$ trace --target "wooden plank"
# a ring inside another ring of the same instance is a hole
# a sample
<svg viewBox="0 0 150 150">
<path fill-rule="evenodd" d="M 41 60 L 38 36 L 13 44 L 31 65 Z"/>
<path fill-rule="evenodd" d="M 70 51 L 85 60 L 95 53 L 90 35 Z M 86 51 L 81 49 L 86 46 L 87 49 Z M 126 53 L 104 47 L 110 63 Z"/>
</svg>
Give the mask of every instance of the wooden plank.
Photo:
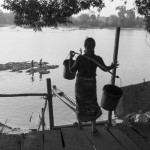
<svg viewBox="0 0 150 150">
<path fill-rule="evenodd" d="M 150 105 L 150 99 L 149 101 L 150 93 L 150 81 L 146 82 L 140 83 L 134 85 L 130 85 L 123 87 L 122 86 L 123 94 L 123 98 L 121 98 L 115 111 L 115 115 L 119 118 L 125 117 L 123 116 L 126 115 L 137 112 L 136 113 L 140 110 L 142 110 L 142 112 L 146 112 L 149 111 Z"/>
<path fill-rule="evenodd" d="M 55 126 L 54 129 L 67 128 L 72 127 L 76 127 L 78 125 L 74 124 L 69 124 L 65 125 L 60 125 L 62 126 L 58 125 L 60 126 Z M 100 121 L 97 121 L 96 124 L 99 125 L 103 125 L 107 123 L 107 121 L 102 121 L 104 120 Z M 91 123 L 89 122 L 85 123 L 82 123 L 82 126 L 91 126 Z"/>
<path fill-rule="evenodd" d="M 33 131 L 37 131 L 39 125 L 41 121 L 41 117 L 40 112 L 36 113 L 33 113 L 33 111 L 30 117 L 29 130 Z"/>
<path fill-rule="evenodd" d="M 21 94 L 0 94 L 0 97 L 21 97 L 24 96 L 22 97 L 27 96 L 47 96 L 49 94 L 43 93 L 25 93 Z"/>
<path fill-rule="evenodd" d="M 21 150 L 21 144 L 19 135 L 0 135 L 0 150 Z"/>
<path fill-rule="evenodd" d="M 25 134 L 21 139 L 21 140 L 22 149 L 33 150 L 37 150 L 35 149 L 40 150 L 42 150 L 42 136 L 41 132 L 32 132 L 34 133 Z"/>
<path fill-rule="evenodd" d="M 140 123 L 136 122 L 138 123 L 132 123 L 132 127 L 136 130 L 138 130 L 136 131 L 140 133 L 138 134 L 141 134 L 143 137 L 144 138 L 148 140 L 149 140 L 150 143 L 150 125 L 145 123 Z"/>
<path fill-rule="evenodd" d="M 93 136 L 92 134 L 91 127 L 84 127 L 83 130 L 85 133 L 87 137 L 87 138 L 91 140 L 96 149 L 97 150 L 124 150 L 125 148 L 116 141 L 110 133 L 109 133 L 104 125 L 97 125 L 97 129 L 99 133 L 99 135 L 97 136 Z"/>
<path fill-rule="evenodd" d="M 109 127 L 108 129 L 110 133 L 111 131 L 111 135 L 112 133 L 114 137 L 128 150 L 140 150 L 140 149 L 128 136 L 121 131 L 119 129 L 119 127 L 118 129 L 115 125 L 115 127 Z"/>
<path fill-rule="evenodd" d="M 44 140 L 45 138 L 44 145 L 44 150 L 50 150 L 50 149 L 54 150 L 58 150 L 62 149 L 62 144 L 60 130 L 51 130 L 49 131 L 45 131 L 44 134 L 45 136 Z M 23 149 L 32 150 L 43 150 L 43 143 L 42 132 L 36 132 L 32 133 L 26 134 L 22 141 L 23 145 Z"/>
<path fill-rule="evenodd" d="M 141 135 L 140 135 L 135 131 L 131 128 L 126 125 L 122 124 L 118 125 L 120 124 L 117 125 L 121 131 L 125 134 L 138 146 L 143 150 L 150 150 L 150 144 L 144 139 L 143 139 Z"/>
<path fill-rule="evenodd" d="M 78 129 L 77 127 L 71 127 L 69 128 L 62 128 L 61 131 L 62 129 L 62 134 L 64 141 L 65 146 L 65 150 L 93 150 L 93 147 L 89 140 L 87 139 L 82 129 Z"/>
<path fill-rule="evenodd" d="M 45 131 L 45 143 L 44 150 L 61 150 L 62 149 L 62 145 L 61 132 L 60 130 L 51 130 L 49 131 Z"/>
</svg>

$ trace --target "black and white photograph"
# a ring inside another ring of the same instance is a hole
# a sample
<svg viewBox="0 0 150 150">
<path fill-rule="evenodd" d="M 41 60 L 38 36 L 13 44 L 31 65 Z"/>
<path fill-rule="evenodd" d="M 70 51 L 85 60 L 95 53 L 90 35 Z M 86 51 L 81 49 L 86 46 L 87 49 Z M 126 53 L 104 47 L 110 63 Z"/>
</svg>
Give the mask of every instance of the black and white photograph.
<svg viewBox="0 0 150 150">
<path fill-rule="evenodd" d="M 150 0 L 0 0 L 0 150 L 150 150 L 150 50 Z"/>
</svg>

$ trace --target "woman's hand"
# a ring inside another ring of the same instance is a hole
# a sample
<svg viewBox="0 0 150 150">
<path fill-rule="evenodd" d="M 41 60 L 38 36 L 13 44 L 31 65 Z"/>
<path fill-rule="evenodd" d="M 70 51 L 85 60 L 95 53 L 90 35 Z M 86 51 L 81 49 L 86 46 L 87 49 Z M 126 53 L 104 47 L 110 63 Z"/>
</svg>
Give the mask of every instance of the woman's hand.
<svg viewBox="0 0 150 150">
<path fill-rule="evenodd" d="M 73 58 L 75 54 L 75 52 L 74 51 L 70 51 L 70 58 Z"/>
<path fill-rule="evenodd" d="M 116 63 L 112 63 L 111 65 L 113 69 L 116 68 L 118 68 L 119 64 L 118 62 Z"/>
</svg>

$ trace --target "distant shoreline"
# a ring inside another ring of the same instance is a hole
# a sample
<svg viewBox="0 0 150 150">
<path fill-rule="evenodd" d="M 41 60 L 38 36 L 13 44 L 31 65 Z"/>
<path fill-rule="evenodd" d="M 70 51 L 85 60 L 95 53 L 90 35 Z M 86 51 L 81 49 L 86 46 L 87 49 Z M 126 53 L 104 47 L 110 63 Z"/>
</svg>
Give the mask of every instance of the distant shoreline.
<svg viewBox="0 0 150 150">
<path fill-rule="evenodd" d="M 61 26 L 57 28 L 51 27 L 48 28 L 53 29 L 62 29 L 60 28 L 64 29 L 68 29 L 71 30 L 69 29 L 76 30 L 80 30 L 95 29 L 114 29 L 117 27 L 79 27 L 71 26 L 65 27 Z M 18 27 L 24 29 L 33 29 L 29 27 L 20 27 L 15 25 L 1 24 L 0 23 L 0 28 L 3 27 L 11 27 L 9 28 L 14 29 Z M 144 27 L 137 27 L 129 28 L 121 27 L 121 29 L 126 30 L 131 30 L 135 29 L 140 30 L 144 30 Z"/>
</svg>

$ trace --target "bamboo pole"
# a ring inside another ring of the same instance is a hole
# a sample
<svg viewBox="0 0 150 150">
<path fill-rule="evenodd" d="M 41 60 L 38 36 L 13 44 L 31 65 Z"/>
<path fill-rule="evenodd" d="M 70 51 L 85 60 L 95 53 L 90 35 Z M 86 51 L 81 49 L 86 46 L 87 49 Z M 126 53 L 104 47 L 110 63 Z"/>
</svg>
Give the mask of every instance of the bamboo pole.
<svg viewBox="0 0 150 150">
<path fill-rule="evenodd" d="M 119 42 L 120 32 L 120 27 L 117 27 L 116 30 L 115 41 L 114 50 L 113 59 L 113 63 L 116 64 L 117 63 L 118 53 Z M 116 69 L 115 67 L 112 71 L 111 82 L 112 85 L 115 85 L 115 79 L 116 73 Z M 109 111 L 108 114 L 108 124 L 111 125 L 112 125 L 112 111 Z"/>
<path fill-rule="evenodd" d="M 46 110 L 47 104 L 47 100 L 48 102 L 47 98 L 45 101 L 44 108 L 43 107 L 44 115 Z M 41 121 L 38 128 L 38 132 L 39 131 L 42 123 Z"/>
<path fill-rule="evenodd" d="M 45 122 L 44 115 L 45 111 L 43 107 L 42 109 L 42 136 L 43 146 L 43 150 L 44 150 L 45 137 L 44 135 L 45 127 Z"/>
<path fill-rule="evenodd" d="M 47 80 L 47 85 L 48 99 L 49 113 L 50 129 L 53 129 L 54 127 L 54 121 L 53 110 L 52 97 L 52 93 L 51 84 L 51 80 L 49 77 Z"/>
<path fill-rule="evenodd" d="M 0 94 L 0 97 L 18 97 L 31 96 L 48 96 L 48 94 L 46 93 L 25 93 L 21 94 Z"/>
</svg>

